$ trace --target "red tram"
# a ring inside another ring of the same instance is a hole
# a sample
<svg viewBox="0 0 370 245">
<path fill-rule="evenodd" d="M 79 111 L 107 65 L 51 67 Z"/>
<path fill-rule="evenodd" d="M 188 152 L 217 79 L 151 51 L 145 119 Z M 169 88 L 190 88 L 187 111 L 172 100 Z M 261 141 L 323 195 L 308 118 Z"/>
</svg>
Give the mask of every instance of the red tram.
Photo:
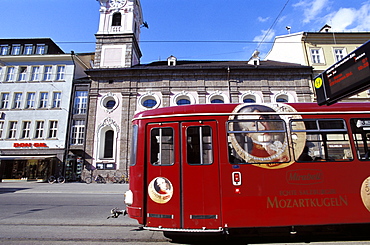
<svg viewBox="0 0 370 245">
<path fill-rule="evenodd" d="M 223 104 L 195 105 L 161 108 L 138 113 L 134 118 L 129 190 L 126 194 L 125 200 L 129 216 L 143 225 L 145 229 L 163 231 L 166 236 L 173 238 L 207 234 L 217 237 L 247 237 L 250 242 L 289 241 L 350 240 L 369 239 L 370 216 L 370 103 L 339 103 L 331 106 L 321 107 L 313 103 L 294 103 L 288 104 L 276 103 L 272 104 Z"/>
</svg>

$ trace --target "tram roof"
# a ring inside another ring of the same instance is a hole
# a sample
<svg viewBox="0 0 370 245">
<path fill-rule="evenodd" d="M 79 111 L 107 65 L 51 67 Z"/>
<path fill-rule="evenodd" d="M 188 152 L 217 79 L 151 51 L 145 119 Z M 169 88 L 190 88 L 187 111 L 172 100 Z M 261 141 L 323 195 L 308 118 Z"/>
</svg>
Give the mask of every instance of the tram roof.
<svg viewBox="0 0 370 245">
<path fill-rule="evenodd" d="M 144 111 L 140 112 L 135 115 L 133 120 L 155 117 L 167 117 L 171 116 L 175 117 L 197 115 L 232 115 L 234 108 L 241 104 L 197 104 L 195 105 L 187 105 L 166 107 Z M 343 103 L 336 103 L 332 105 L 328 106 L 320 106 L 315 103 L 285 103 L 296 109 L 298 113 L 292 113 L 290 112 L 285 114 L 330 114 L 357 113 L 361 112 L 366 113 L 370 113 L 370 103 L 364 102 L 355 103 L 349 102 L 345 102 Z M 270 105 L 267 103 L 260 103 L 259 105 Z M 269 103 L 271 104 L 278 104 L 280 103 Z M 255 102 L 253 105 L 258 105 Z M 266 113 L 271 115 L 271 112 Z M 279 114 L 283 114 L 280 111 Z"/>
</svg>

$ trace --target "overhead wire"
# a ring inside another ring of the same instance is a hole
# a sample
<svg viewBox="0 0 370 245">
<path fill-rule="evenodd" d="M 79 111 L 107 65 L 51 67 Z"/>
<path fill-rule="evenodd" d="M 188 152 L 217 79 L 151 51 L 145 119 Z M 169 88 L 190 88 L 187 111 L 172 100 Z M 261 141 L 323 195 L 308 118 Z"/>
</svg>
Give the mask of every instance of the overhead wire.
<svg viewBox="0 0 370 245">
<path fill-rule="evenodd" d="M 258 45 L 256 49 L 257 50 L 258 50 L 262 43 L 266 43 L 264 41 L 273 28 L 275 26 L 281 15 L 285 9 L 290 0 L 287 0 L 285 4 L 281 10 L 268 30 L 265 34 L 263 38 Z"/>
</svg>

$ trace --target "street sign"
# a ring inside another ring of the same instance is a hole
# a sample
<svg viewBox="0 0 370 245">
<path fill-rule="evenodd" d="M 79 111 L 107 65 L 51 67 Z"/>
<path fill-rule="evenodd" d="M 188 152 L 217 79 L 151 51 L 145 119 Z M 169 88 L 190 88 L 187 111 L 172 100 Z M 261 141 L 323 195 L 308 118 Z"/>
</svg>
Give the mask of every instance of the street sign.
<svg viewBox="0 0 370 245">
<path fill-rule="evenodd" d="M 329 105 L 335 103 L 343 98 L 348 97 L 365 90 L 370 87 L 370 69 L 369 65 L 370 55 L 370 40 L 363 45 L 329 68 L 319 75 L 314 80 L 314 86 L 316 91 L 317 101 L 318 105 Z"/>
</svg>

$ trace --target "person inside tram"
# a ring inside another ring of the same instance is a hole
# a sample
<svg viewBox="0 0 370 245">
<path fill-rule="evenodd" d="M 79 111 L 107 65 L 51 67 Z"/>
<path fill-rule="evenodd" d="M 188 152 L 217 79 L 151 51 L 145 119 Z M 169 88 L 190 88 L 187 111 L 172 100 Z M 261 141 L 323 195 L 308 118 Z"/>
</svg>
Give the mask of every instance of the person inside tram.
<svg viewBox="0 0 370 245">
<path fill-rule="evenodd" d="M 309 147 L 307 146 L 305 146 L 301 155 L 298 159 L 298 161 L 313 161 L 313 159 L 309 154 Z"/>
</svg>

